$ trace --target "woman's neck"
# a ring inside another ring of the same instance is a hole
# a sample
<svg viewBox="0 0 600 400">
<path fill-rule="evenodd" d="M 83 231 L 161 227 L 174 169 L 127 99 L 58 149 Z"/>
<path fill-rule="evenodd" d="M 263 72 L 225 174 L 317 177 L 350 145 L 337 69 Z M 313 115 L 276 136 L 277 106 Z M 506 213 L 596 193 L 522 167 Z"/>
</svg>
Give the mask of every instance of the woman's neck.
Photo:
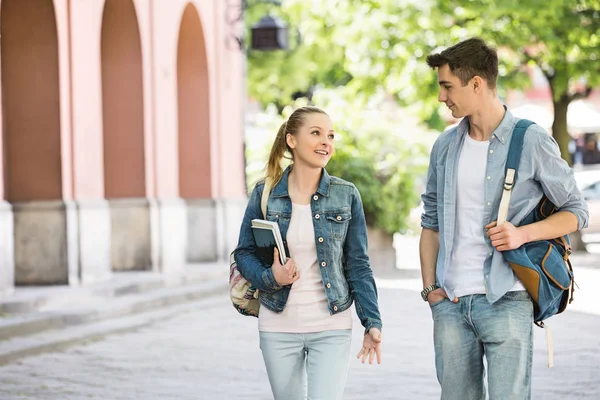
<svg viewBox="0 0 600 400">
<path fill-rule="evenodd" d="M 288 192 L 292 201 L 297 204 L 310 204 L 311 197 L 317 190 L 321 176 L 322 168 L 311 168 L 299 165 L 294 165 L 288 176 Z"/>
</svg>

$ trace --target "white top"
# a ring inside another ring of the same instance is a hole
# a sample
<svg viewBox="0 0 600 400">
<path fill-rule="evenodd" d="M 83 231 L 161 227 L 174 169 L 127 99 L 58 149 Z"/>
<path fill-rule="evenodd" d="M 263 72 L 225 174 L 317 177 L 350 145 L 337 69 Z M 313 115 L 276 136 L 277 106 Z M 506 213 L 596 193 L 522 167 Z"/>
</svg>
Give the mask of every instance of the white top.
<svg viewBox="0 0 600 400">
<path fill-rule="evenodd" d="M 318 263 L 312 216 L 310 205 L 300 205 L 292 203 L 292 214 L 286 238 L 291 258 L 295 261 L 300 277 L 292 286 L 286 306 L 281 313 L 274 312 L 263 306 L 260 307 L 258 325 L 261 332 L 269 332 L 304 333 L 319 332 L 329 330 L 352 329 L 352 319 L 351 308 L 334 315 L 330 315 L 325 291 Z"/>
<path fill-rule="evenodd" d="M 459 159 L 458 169 L 456 212 L 456 229 L 450 262 L 447 273 L 447 284 L 457 297 L 475 294 L 486 294 L 486 288 L 484 278 L 484 264 L 487 258 L 491 256 L 491 250 L 485 240 L 484 201 L 483 202 L 484 187 L 487 177 L 485 176 L 489 141 L 476 141 L 467 134 L 464 143 Z M 525 290 L 521 283 L 517 283 L 511 290 Z"/>
</svg>

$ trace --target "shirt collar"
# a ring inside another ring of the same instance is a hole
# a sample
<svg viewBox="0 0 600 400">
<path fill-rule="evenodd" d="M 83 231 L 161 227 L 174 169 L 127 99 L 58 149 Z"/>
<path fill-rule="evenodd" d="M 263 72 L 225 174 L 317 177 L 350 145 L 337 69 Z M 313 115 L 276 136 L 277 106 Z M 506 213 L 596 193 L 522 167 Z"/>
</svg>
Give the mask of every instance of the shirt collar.
<svg viewBox="0 0 600 400">
<path fill-rule="evenodd" d="M 496 137 L 501 144 L 506 144 L 510 137 L 515 124 L 516 124 L 517 120 L 507 108 L 504 104 L 505 114 L 501 122 L 492 134 L 491 139 Z M 457 127 L 457 131 L 459 135 L 463 135 L 468 133 L 469 127 L 469 123 L 468 118 L 463 118 Z"/>
</svg>

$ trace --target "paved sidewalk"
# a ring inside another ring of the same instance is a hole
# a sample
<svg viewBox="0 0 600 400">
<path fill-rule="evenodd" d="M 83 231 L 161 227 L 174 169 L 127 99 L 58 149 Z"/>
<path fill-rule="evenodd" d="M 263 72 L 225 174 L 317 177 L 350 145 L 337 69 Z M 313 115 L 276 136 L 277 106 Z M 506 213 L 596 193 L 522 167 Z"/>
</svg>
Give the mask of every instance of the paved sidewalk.
<svg viewBox="0 0 600 400">
<path fill-rule="evenodd" d="M 190 264 L 178 275 L 167 276 L 150 272 L 115 273 L 110 281 L 94 285 L 78 287 L 63 286 L 41 287 L 19 287 L 14 295 L 0 299 L 0 365 L 12 362 L 19 358 L 50 351 L 90 339 L 97 339 L 112 333 L 130 329 L 134 326 L 146 324 L 151 320 L 148 316 L 163 309 L 201 299 L 226 291 L 228 271 L 226 263 L 216 264 Z M 143 314 L 142 318 L 134 318 L 139 314 Z"/>
<path fill-rule="evenodd" d="M 1 302 L 0 312 L 42 309 L 35 316 L 61 322 L 32 335 L 21 334 L 10 327 L 11 321 L 20 329 L 27 326 L 15 322 L 12 317 L 0 319 L 0 356 L 7 364 L 0 367 L 0 400 L 25 399 L 69 400 L 95 398 L 100 399 L 272 399 L 258 344 L 256 319 L 238 315 L 231 306 L 226 291 L 227 265 L 205 266 L 189 269 L 184 278 L 170 282 L 159 276 L 150 276 L 145 281 L 123 275 L 114 281 L 94 288 L 23 288 L 12 299 Z M 407 241 L 401 270 L 375 268 L 384 323 L 384 364 L 374 366 L 362 365 L 352 357 L 345 399 L 439 399 L 439 391 L 434 371 L 431 312 L 418 294 L 421 288 L 420 271 L 414 261 L 416 248 Z M 573 262 L 579 287 L 575 293 L 575 300 L 566 313 L 550 319 L 555 350 L 555 368 L 548 370 L 545 335 L 542 330 L 536 328 L 533 388 L 533 400 L 600 399 L 600 302 L 595 294 L 600 286 L 600 253 L 573 255 Z M 363 333 L 356 318 L 352 354 L 360 348 Z"/>
<path fill-rule="evenodd" d="M 172 311 L 170 318 L 162 319 L 132 332 L 112 335 L 101 341 L 70 348 L 64 351 L 26 358 L 0 368 L 0 400 L 28 399 L 69 400 L 90 399 L 180 399 L 232 400 L 242 398 L 252 400 L 272 399 L 258 344 L 256 319 L 237 315 L 224 294 L 203 301 L 180 306 Z M 345 400 L 382 399 L 432 400 L 440 397 L 435 375 L 431 334 L 432 324 L 429 307 L 420 300 L 416 291 L 383 287 L 380 292 L 382 314 L 384 319 L 383 365 L 362 365 L 352 357 Z M 533 388 L 533 399 L 551 400 L 600 399 L 600 379 L 598 373 L 600 365 L 600 317 L 576 312 L 568 312 L 552 320 L 555 349 L 555 368 L 547 369 L 544 334 L 536 328 Z M 360 348 L 362 331 L 356 320 L 351 354 L 356 354 Z"/>
</svg>

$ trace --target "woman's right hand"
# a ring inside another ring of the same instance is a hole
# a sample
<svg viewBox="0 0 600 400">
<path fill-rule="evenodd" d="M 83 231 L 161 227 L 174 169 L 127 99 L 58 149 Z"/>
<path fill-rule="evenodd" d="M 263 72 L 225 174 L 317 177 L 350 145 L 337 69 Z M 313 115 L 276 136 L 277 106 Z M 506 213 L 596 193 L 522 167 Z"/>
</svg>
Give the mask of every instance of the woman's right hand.
<svg viewBox="0 0 600 400">
<path fill-rule="evenodd" d="M 272 265 L 272 270 L 276 281 L 279 285 L 284 286 L 289 285 L 299 279 L 299 274 L 297 270 L 296 263 L 290 258 L 288 258 L 285 265 L 281 265 L 279 254 L 277 247 L 274 247 L 274 261 Z"/>
<path fill-rule="evenodd" d="M 428 294 L 427 299 L 430 305 L 436 304 L 437 303 L 441 301 L 445 298 L 450 300 L 455 303 L 456 303 L 458 302 L 458 298 L 452 299 L 454 300 L 450 299 L 449 298 L 446 292 L 441 288 L 439 288 L 432 291 Z"/>
</svg>

